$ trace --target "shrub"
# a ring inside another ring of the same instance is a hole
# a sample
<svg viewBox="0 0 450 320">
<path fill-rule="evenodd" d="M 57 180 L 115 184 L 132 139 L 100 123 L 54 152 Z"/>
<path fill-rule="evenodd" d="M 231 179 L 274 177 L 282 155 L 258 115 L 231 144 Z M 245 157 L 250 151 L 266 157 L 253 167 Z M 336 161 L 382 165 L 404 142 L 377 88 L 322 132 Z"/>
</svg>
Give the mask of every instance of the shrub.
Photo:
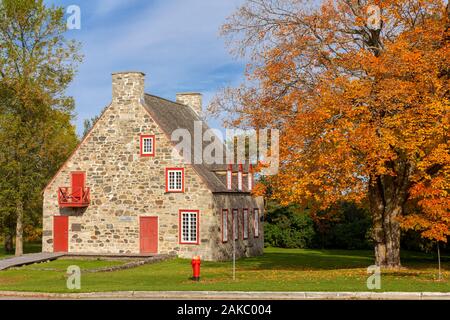
<svg viewBox="0 0 450 320">
<path fill-rule="evenodd" d="M 35 227 L 29 224 L 24 227 L 24 236 L 25 242 L 40 242 L 42 238 L 42 228 L 38 227 Z"/>
<path fill-rule="evenodd" d="M 265 245 L 270 246 L 286 248 L 306 248 L 311 245 L 315 234 L 314 229 L 314 225 L 312 220 L 307 213 L 302 212 L 295 206 L 284 207 L 271 202 L 267 208 L 267 220 L 264 225 L 265 239 Z"/>
<path fill-rule="evenodd" d="M 336 207 L 327 211 L 319 212 L 316 216 L 315 222 L 316 237 L 314 243 L 316 247 L 326 248 L 347 249 L 369 249 L 373 247 L 371 236 L 371 219 L 367 210 L 359 207 L 352 203 L 341 203 Z M 325 215 L 326 219 L 319 219 Z"/>
</svg>

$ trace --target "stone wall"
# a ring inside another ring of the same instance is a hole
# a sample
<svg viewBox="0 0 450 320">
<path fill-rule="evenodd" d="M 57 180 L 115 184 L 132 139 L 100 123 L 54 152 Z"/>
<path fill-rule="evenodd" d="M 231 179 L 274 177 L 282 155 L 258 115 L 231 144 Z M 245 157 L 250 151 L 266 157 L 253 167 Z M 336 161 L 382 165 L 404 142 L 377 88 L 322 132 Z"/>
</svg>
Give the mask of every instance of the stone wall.
<svg viewBox="0 0 450 320">
<path fill-rule="evenodd" d="M 112 74 L 112 104 L 127 105 L 138 102 L 144 98 L 145 74 L 140 72 L 118 72 Z"/>
<path fill-rule="evenodd" d="M 214 260 L 228 260 L 232 258 L 233 252 L 233 246 L 232 213 L 233 209 L 238 209 L 238 240 L 234 241 L 236 258 L 263 255 L 264 243 L 263 220 L 264 214 L 264 202 L 262 197 L 253 197 L 243 194 L 233 193 L 231 194 L 214 194 L 214 208 L 215 214 L 219 217 L 218 222 L 218 228 L 219 232 L 215 233 L 214 241 L 217 247 L 214 251 Z M 222 209 L 228 209 L 228 241 L 224 243 L 222 240 Z M 243 239 L 243 226 L 242 221 L 244 208 L 249 210 L 249 220 L 248 239 Z M 259 237 L 255 237 L 254 226 L 254 220 L 253 209 L 259 208 L 259 215 L 260 219 L 259 226 Z"/>
<path fill-rule="evenodd" d="M 186 105 L 192 108 L 197 114 L 197 115 L 202 116 L 202 95 L 199 93 L 187 92 L 189 93 L 177 93 L 176 96 L 176 102 Z"/>
</svg>

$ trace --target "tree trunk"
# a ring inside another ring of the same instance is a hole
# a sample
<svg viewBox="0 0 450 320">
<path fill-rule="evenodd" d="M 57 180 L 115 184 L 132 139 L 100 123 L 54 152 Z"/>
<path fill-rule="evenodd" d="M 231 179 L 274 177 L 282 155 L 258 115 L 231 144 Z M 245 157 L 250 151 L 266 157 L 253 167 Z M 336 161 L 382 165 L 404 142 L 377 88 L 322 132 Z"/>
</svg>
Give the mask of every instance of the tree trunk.
<svg viewBox="0 0 450 320">
<path fill-rule="evenodd" d="M 381 216 L 379 214 L 374 220 L 374 229 L 375 251 L 375 264 L 382 267 L 389 268 L 397 268 L 401 267 L 400 254 L 400 226 L 398 221 L 394 219 L 399 216 L 400 210 L 396 209 L 394 210 L 385 210 Z"/>
<path fill-rule="evenodd" d="M 4 238 L 4 244 L 5 252 L 8 253 L 12 253 L 14 249 L 13 244 L 13 235 L 9 232 L 7 231 Z"/>
<path fill-rule="evenodd" d="M 399 188 L 399 182 L 396 177 L 380 176 L 370 181 L 369 189 L 369 199 L 371 212 L 373 221 L 373 237 L 375 244 L 375 264 L 381 267 L 390 268 L 397 268 L 401 267 L 400 254 L 400 224 L 397 218 L 403 213 L 403 206 L 406 201 L 407 193 L 402 191 L 406 188 Z"/>
<path fill-rule="evenodd" d="M 18 200 L 16 206 L 17 221 L 16 222 L 16 232 L 15 255 L 18 256 L 23 255 L 23 219 L 24 215 L 23 204 L 21 200 Z"/>
</svg>

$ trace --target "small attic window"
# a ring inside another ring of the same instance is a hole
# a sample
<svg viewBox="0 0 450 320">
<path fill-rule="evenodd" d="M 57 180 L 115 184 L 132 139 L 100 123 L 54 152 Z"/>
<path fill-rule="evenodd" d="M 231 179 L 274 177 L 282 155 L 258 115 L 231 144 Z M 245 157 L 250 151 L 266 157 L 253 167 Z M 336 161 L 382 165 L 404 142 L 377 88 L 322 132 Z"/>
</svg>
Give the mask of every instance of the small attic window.
<svg viewBox="0 0 450 320">
<path fill-rule="evenodd" d="M 141 135 L 140 138 L 140 152 L 141 156 L 154 156 L 155 154 L 155 136 L 153 135 Z"/>
</svg>

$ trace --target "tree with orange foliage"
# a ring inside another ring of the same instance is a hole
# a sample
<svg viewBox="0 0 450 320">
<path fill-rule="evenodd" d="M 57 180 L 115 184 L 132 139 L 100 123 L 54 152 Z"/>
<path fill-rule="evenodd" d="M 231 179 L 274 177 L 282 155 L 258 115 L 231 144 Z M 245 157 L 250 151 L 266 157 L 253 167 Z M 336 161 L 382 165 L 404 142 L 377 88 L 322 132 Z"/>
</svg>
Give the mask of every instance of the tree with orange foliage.
<svg viewBox="0 0 450 320">
<path fill-rule="evenodd" d="M 369 202 L 372 217 L 376 264 L 383 267 L 400 267 L 400 231 L 402 223 L 406 228 L 423 224 L 431 218 L 441 222 L 430 233 L 441 232 L 441 242 L 449 232 L 448 212 L 450 200 L 448 194 L 450 177 L 449 136 L 449 75 L 450 55 L 447 24 L 448 14 L 443 0 L 388 0 L 376 3 L 362 0 L 328 0 L 321 3 L 296 0 L 249 0 L 223 25 L 223 30 L 236 54 L 251 55 L 251 60 L 247 72 L 247 80 L 238 88 L 225 90 L 212 102 L 210 110 L 220 113 L 228 112 L 227 125 L 258 128 L 276 128 L 280 130 L 280 173 L 270 178 L 273 196 L 285 203 L 313 204 L 316 209 L 323 209 L 339 201 Z M 408 212 L 409 207 L 421 208 L 420 213 Z M 382 20 L 377 20 L 378 9 Z"/>
</svg>

